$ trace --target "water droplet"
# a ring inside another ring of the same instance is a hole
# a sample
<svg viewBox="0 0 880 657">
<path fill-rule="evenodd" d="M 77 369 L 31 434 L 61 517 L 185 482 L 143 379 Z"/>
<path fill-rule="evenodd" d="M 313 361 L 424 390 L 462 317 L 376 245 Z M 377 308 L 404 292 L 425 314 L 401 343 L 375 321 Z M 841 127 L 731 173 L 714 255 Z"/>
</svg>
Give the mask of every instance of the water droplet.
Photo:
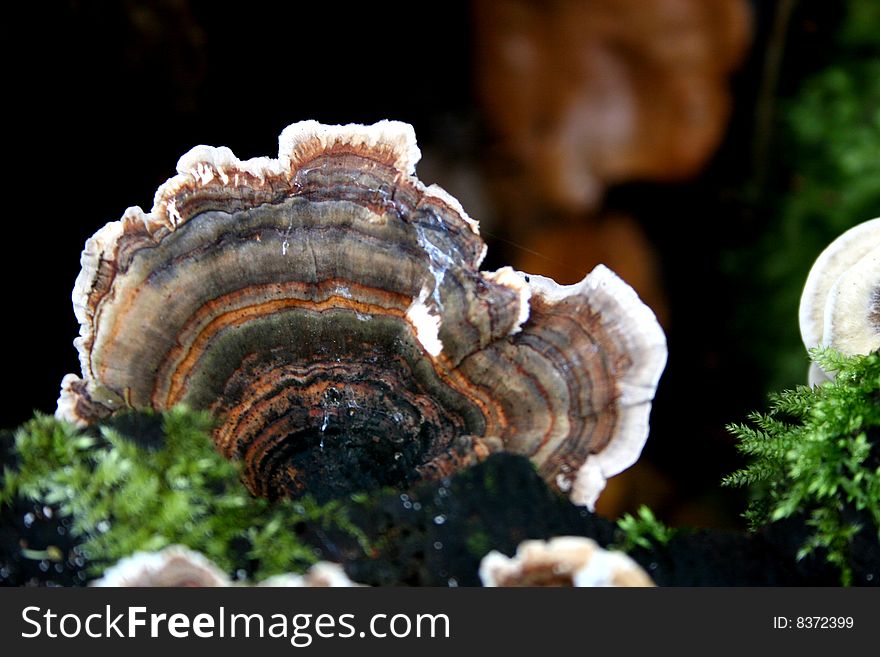
<svg viewBox="0 0 880 657">
<path fill-rule="evenodd" d="M 55 563 L 54 568 L 55 572 L 59 574 L 63 572 L 64 568 L 63 564 L 59 563 Z"/>
<path fill-rule="evenodd" d="M 236 579 L 240 580 L 245 580 L 247 576 L 246 570 L 242 569 L 238 569 L 236 572 Z"/>
<path fill-rule="evenodd" d="M 406 509 L 411 509 L 413 505 L 411 502 L 407 501 L 405 502 L 403 502 L 403 507 Z"/>
<path fill-rule="evenodd" d="M 456 579 L 454 578 L 449 578 L 448 581 L 448 586 L 451 587 L 458 587 L 458 583 Z"/>
<path fill-rule="evenodd" d="M 415 501 L 412 505 L 413 510 L 417 511 L 421 510 L 422 507 L 420 503 L 416 502 Z"/>
<path fill-rule="evenodd" d="M 23 518 L 24 522 L 26 528 L 30 528 L 35 521 L 35 517 L 33 513 L 26 513 Z"/>
<path fill-rule="evenodd" d="M 101 533 L 106 533 L 110 528 L 110 524 L 107 520 L 103 520 L 96 524 L 97 530 Z"/>
<path fill-rule="evenodd" d="M 866 580 L 870 582 L 871 581 L 873 581 L 874 577 L 874 575 L 870 573 L 866 575 Z"/>
<path fill-rule="evenodd" d="M 655 570 L 658 568 L 658 564 L 655 562 L 651 562 L 649 565 L 649 569 L 651 570 Z"/>
<path fill-rule="evenodd" d="M 282 244 L 282 256 L 286 256 L 288 251 L 289 245 L 289 243 L 287 239 L 285 239 Z"/>
<path fill-rule="evenodd" d="M 441 525 L 445 523 L 446 519 L 445 515 L 440 514 L 434 517 L 434 523 L 438 525 Z"/>
<path fill-rule="evenodd" d="M 53 516 L 53 512 L 50 506 L 43 506 L 42 509 L 42 515 L 47 519 L 51 519 Z"/>
<path fill-rule="evenodd" d="M 444 547 L 443 546 L 442 542 L 438 541 L 435 541 L 433 544 L 434 549 L 436 550 L 440 550 Z"/>
<path fill-rule="evenodd" d="M 405 502 L 410 500 L 408 499 L 410 499 L 408 495 L 404 493 L 400 495 L 400 499 Z"/>
<path fill-rule="evenodd" d="M 394 459 L 395 461 L 399 460 L 402 456 L 402 453 L 398 452 L 395 452 L 394 455 Z"/>
<path fill-rule="evenodd" d="M 47 560 L 43 560 L 39 562 L 39 569 L 43 572 L 47 572 L 49 569 L 50 565 L 48 561 Z"/>
<path fill-rule="evenodd" d="M 342 399 L 342 395 L 339 390 L 333 387 L 329 387 L 325 390 L 323 400 L 326 405 L 333 406 L 338 406 Z"/>
</svg>

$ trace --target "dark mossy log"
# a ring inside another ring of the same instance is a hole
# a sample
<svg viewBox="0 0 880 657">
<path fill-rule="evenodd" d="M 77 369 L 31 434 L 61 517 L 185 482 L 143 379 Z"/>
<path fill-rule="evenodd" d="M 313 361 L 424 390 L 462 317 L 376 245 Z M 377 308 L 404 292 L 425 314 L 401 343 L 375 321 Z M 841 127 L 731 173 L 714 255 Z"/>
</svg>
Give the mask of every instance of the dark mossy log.
<svg viewBox="0 0 880 657">
<path fill-rule="evenodd" d="M 321 550 L 324 558 L 343 562 L 351 579 L 374 585 L 480 585 L 478 571 L 482 557 L 492 549 L 511 556 L 525 539 L 547 539 L 557 536 L 586 536 L 607 548 L 623 542 L 623 536 L 615 523 L 572 504 L 547 486 L 527 460 L 516 455 L 498 454 L 446 480 L 423 484 L 406 494 L 392 493 L 378 495 L 350 509 L 351 518 L 367 533 L 374 553 L 368 554 L 342 533 L 330 534 L 303 525 L 302 536 Z M 797 554 L 809 529 L 801 518 L 772 524 L 760 533 L 679 529 L 667 544 L 635 549 L 631 555 L 659 586 L 839 586 L 840 570 L 824 561 L 821 552 L 798 561 Z M 880 551 L 867 526 L 853 543 L 854 585 L 880 585 Z"/>
</svg>

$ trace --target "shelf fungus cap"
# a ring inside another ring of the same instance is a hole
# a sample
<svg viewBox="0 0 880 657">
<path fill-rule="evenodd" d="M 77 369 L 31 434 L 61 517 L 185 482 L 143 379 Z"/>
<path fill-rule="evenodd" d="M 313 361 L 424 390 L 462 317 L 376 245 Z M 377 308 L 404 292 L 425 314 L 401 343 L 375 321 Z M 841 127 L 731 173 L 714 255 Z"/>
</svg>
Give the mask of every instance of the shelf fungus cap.
<svg viewBox="0 0 880 657">
<path fill-rule="evenodd" d="M 624 553 L 602 549 L 594 540 L 585 537 L 563 536 L 547 540 L 526 540 L 519 545 L 515 556 L 511 558 L 493 550 L 482 559 L 478 573 L 485 587 L 554 586 L 595 587 L 655 587 L 654 582 L 640 566 Z"/>
<path fill-rule="evenodd" d="M 340 564 L 322 561 L 313 565 L 303 574 L 284 574 L 274 576 L 260 582 L 257 586 L 264 587 L 314 587 L 318 588 L 335 587 L 361 587 L 366 585 L 353 582 L 348 576 Z"/>
<path fill-rule="evenodd" d="M 820 255 L 810 271 L 800 302 L 799 319 L 802 340 L 808 349 L 819 346 L 829 346 L 847 355 L 867 354 L 880 348 L 880 218 L 862 223 L 847 231 L 831 243 Z M 832 378 L 813 363 L 810 370 L 810 384 L 815 385 Z"/>
<path fill-rule="evenodd" d="M 593 505 L 607 478 L 633 464 L 647 437 L 651 401 L 666 360 L 666 339 L 654 316 L 627 284 L 601 265 L 577 285 L 566 286 L 505 267 L 490 273 L 479 268 L 487 250 L 476 223 L 448 193 L 413 177 L 419 153 L 411 126 L 390 120 L 371 125 L 325 126 L 309 120 L 284 129 L 277 158 L 238 159 L 228 148 L 197 147 L 179 159 L 178 174 L 159 188 L 149 214 L 134 206 L 87 241 L 72 298 L 81 333 L 76 341 L 83 373 L 64 377 L 57 415 L 85 425 L 125 408 L 165 410 L 179 403 L 212 411 L 219 422 L 212 438 L 220 452 L 243 463 L 243 479 L 253 493 L 271 498 L 309 492 L 320 498 L 445 475 L 500 449 L 529 456 L 547 481 L 580 504 Z"/>
<path fill-rule="evenodd" d="M 215 564 L 202 554 L 175 544 L 157 552 L 139 552 L 125 558 L 106 570 L 102 577 L 90 585 L 98 587 L 220 587 L 231 586 L 231 581 Z"/>
</svg>

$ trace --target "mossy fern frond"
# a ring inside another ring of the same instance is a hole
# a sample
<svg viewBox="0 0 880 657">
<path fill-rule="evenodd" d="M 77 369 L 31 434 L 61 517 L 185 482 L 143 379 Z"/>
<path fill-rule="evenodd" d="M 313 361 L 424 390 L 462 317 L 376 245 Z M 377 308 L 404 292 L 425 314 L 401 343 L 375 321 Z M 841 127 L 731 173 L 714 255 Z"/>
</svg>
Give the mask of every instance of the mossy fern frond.
<svg viewBox="0 0 880 657">
<path fill-rule="evenodd" d="M 800 551 L 801 558 L 821 548 L 829 562 L 840 567 L 842 582 L 849 583 L 853 576 L 848 560 L 849 546 L 861 527 L 847 519 L 847 510 L 868 518 L 880 541 L 880 376 L 880 352 L 864 356 L 844 356 L 830 349 L 815 349 L 810 355 L 825 371 L 837 373 L 834 380 L 813 388 L 803 386 L 771 396 L 769 413 L 751 413 L 748 424 L 730 424 L 727 430 L 737 438 L 739 451 L 752 458 L 748 466 L 724 478 L 724 486 L 751 486 L 756 496 L 746 515 L 753 528 L 804 513 L 812 533 Z"/>
<path fill-rule="evenodd" d="M 642 505 L 638 510 L 636 516 L 627 513 L 618 520 L 618 527 L 622 538 L 614 544 L 613 548 L 626 552 L 630 552 L 638 547 L 646 549 L 650 549 L 668 544 L 677 531 L 668 527 L 656 517 L 649 507 Z"/>
<path fill-rule="evenodd" d="M 284 500 L 274 503 L 252 496 L 240 481 L 238 464 L 227 460 L 215 451 L 211 438 L 212 420 L 209 414 L 180 407 L 154 417 L 160 441 L 159 445 L 141 444 L 137 436 L 128 436 L 117 421 L 84 430 L 40 413 L 15 432 L 15 467 L 5 466 L 0 491 L 0 504 L 9 504 L 18 496 L 54 506 L 61 515 L 71 518 L 71 529 L 96 572 L 135 551 L 160 549 L 172 544 L 183 544 L 206 555 L 229 573 L 254 570 L 258 577 L 302 570 L 318 559 L 313 549 L 300 541 L 294 528 L 300 521 L 352 531 L 361 539 L 340 503 L 321 505 L 308 498 L 298 501 Z"/>
</svg>

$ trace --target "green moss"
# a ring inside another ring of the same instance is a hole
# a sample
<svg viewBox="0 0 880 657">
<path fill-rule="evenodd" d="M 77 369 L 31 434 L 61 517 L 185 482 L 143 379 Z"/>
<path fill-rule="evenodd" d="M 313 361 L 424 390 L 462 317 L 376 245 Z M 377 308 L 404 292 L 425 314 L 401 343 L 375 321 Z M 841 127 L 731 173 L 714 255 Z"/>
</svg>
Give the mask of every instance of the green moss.
<svg viewBox="0 0 880 657">
<path fill-rule="evenodd" d="M 852 572 L 849 556 L 853 539 L 863 530 L 880 541 L 880 380 L 880 353 L 847 358 L 830 350 L 815 350 L 811 356 L 827 371 L 837 372 L 835 381 L 813 388 L 803 386 L 772 396 L 770 412 L 749 415 L 750 424 L 731 425 L 729 429 L 739 441 L 739 450 L 753 459 L 749 465 L 726 478 L 724 485 L 751 486 L 755 495 L 746 515 L 754 528 L 786 518 L 805 514 L 811 533 L 799 552 L 799 559 L 817 550 L 840 569 L 842 583 L 851 584 Z"/>
<path fill-rule="evenodd" d="M 660 546 L 666 545 L 675 534 L 675 530 L 668 527 L 655 517 L 651 509 L 643 505 L 637 510 L 637 517 L 627 513 L 618 521 L 618 528 L 623 536 L 611 547 L 626 552 L 630 552 L 639 547 L 650 550 Z"/>
<path fill-rule="evenodd" d="M 229 573 L 242 569 L 260 578 L 284 572 L 299 571 L 318 560 L 315 551 L 297 538 L 297 523 L 348 531 L 363 541 L 363 534 L 349 521 L 340 502 L 320 505 L 309 499 L 271 502 L 251 496 L 240 481 L 238 464 L 226 460 L 215 451 L 210 437 L 211 421 L 210 415 L 179 408 L 160 415 L 160 440 L 144 440 L 144 435 L 124 435 L 122 430 L 151 425 L 149 421 L 122 422 L 118 420 L 86 430 L 41 414 L 16 431 L 14 453 L 17 465 L 4 467 L 0 503 L 10 504 L 18 495 L 52 506 L 71 519 L 71 531 L 78 538 L 95 572 L 138 550 L 156 550 L 171 544 L 182 544 L 205 554 Z"/>
<path fill-rule="evenodd" d="M 484 480 L 484 486 L 486 490 L 490 491 L 494 491 L 497 487 L 497 483 L 495 475 L 493 472 L 490 471 L 486 473 Z"/>
<path fill-rule="evenodd" d="M 487 554 L 492 548 L 491 540 L 488 534 L 484 531 L 479 530 L 475 530 L 466 537 L 466 546 L 469 553 L 477 558 L 481 558 Z"/>
</svg>

